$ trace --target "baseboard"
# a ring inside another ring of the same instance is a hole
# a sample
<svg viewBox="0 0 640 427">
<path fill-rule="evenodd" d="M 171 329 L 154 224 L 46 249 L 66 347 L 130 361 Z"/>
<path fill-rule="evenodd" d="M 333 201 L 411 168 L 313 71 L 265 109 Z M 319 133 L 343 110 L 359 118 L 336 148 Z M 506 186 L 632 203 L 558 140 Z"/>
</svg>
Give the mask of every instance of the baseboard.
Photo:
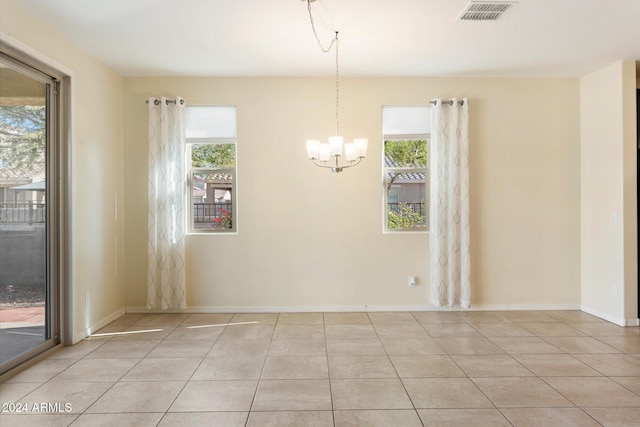
<svg viewBox="0 0 640 427">
<path fill-rule="evenodd" d="M 640 319 L 636 319 L 638 318 L 634 319 L 626 319 L 626 326 L 631 327 L 640 326 Z"/>
<path fill-rule="evenodd" d="M 431 305 L 376 305 L 320 306 L 193 306 L 183 310 L 151 310 L 144 307 L 126 307 L 126 313 L 271 313 L 276 312 L 280 313 L 295 312 L 378 312 L 401 311 L 512 311 L 533 310 L 538 311 L 561 310 L 580 310 L 580 305 L 574 304 L 511 304 L 509 305 L 473 305 L 468 309 L 457 307 L 435 307 Z"/>
<path fill-rule="evenodd" d="M 102 319 L 89 327 L 83 330 L 78 333 L 74 333 L 73 340 L 73 344 L 75 344 L 87 337 L 96 331 L 106 326 L 115 320 L 124 315 L 128 311 L 124 308 L 122 308 Z"/>
<path fill-rule="evenodd" d="M 469 311 L 576 311 L 581 309 L 579 304 L 486 304 L 482 305 L 472 305 Z M 465 310 L 459 308 L 457 310 Z"/>
<path fill-rule="evenodd" d="M 192 306 L 182 310 L 150 310 L 145 307 L 127 307 L 127 313 L 275 313 L 304 312 L 368 312 L 391 311 L 422 311 L 426 310 L 431 306 Z"/>
<path fill-rule="evenodd" d="M 628 320 L 624 318 L 619 318 L 591 308 L 586 306 L 582 305 L 581 310 L 587 313 L 600 318 L 607 321 L 615 324 L 619 326 L 637 326 L 637 319 L 636 321 L 636 325 L 629 325 L 628 322 L 633 319 Z"/>
</svg>

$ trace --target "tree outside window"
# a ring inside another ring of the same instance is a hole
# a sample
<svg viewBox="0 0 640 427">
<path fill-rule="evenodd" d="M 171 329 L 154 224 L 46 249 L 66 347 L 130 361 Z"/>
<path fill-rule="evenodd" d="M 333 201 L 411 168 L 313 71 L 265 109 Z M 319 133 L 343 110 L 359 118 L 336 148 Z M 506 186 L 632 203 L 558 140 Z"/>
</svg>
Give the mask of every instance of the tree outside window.
<svg viewBox="0 0 640 427">
<path fill-rule="evenodd" d="M 404 230 L 423 231 L 427 229 L 427 209 L 426 196 L 427 166 L 428 162 L 427 151 L 427 138 L 422 139 L 385 139 L 384 144 L 384 158 L 386 229 L 390 231 L 400 231 Z"/>
</svg>

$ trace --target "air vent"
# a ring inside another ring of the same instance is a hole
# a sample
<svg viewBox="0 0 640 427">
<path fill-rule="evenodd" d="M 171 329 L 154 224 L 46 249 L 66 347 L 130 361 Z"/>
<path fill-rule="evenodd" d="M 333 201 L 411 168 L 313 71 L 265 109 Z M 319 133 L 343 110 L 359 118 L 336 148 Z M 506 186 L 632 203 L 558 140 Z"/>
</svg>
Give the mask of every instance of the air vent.
<svg viewBox="0 0 640 427">
<path fill-rule="evenodd" d="M 470 21 L 494 21 L 501 17 L 515 2 L 493 2 L 471 1 L 465 8 L 462 13 L 458 16 L 457 20 Z"/>
</svg>

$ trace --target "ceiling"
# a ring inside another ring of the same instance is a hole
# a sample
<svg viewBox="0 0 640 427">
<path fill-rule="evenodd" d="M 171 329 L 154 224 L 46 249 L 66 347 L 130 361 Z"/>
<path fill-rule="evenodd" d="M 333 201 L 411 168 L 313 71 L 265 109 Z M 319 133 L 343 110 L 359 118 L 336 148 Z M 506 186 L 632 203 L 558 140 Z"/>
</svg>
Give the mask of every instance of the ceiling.
<svg viewBox="0 0 640 427">
<path fill-rule="evenodd" d="M 578 77 L 617 60 L 640 60 L 640 0 L 520 0 L 497 21 L 472 22 L 456 20 L 469 0 L 318 0 L 311 4 L 320 39 L 327 45 L 336 29 L 340 31 L 340 71 L 342 75 L 359 76 L 509 76 Z M 310 26 L 306 0 L 22 0 L 18 3 L 33 15 L 37 16 L 73 43 L 125 76 L 328 76 L 334 73 L 334 53 L 323 54 L 318 47 Z"/>
</svg>

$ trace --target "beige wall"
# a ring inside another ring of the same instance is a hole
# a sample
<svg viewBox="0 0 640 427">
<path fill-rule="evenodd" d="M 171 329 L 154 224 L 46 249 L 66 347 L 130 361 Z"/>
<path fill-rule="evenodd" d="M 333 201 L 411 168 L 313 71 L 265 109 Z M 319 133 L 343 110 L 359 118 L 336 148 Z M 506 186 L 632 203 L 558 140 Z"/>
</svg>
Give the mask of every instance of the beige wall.
<svg viewBox="0 0 640 427">
<path fill-rule="evenodd" d="M 188 305 L 193 308 L 226 310 L 407 308 L 428 306 L 428 236 L 424 234 L 382 234 L 381 111 L 382 105 L 420 105 L 435 97 L 470 97 L 470 150 L 472 269 L 472 305 L 510 307 L 578 307 L 580 300 L 580 210 L 579 87 L 577 79 L 403 78 L 346 78 L 341 81 L 341 128 L 347 138 L 362 136 L 370 138 L 369 155 L 361 165 L 337 175 L 313 166 L 306 158 L 304 141 L 312 137 L 324 138 L 333 132 L 334 81 L 322 78 L 125 78 L 124 112 L 125 116 L 126 245 L 125 268 L 128 310 L 145 307 L 146 286 L 147 108 L 144 101 L 149 96 L 182 96 L 192 105 L 238 105 L 238 235 L 190 235 L 187 240 Z M 418 275 L 420 285 L 413 290 L 406 285 L 408 275 Z"/>
<path fill-rule="evenodd" d="M 472 267 L 473 305 L 486 307 L 573 306 L 580 304 L 580 186 L 579 85 L 577 79 L 492 79 L 488 78 L 344 79 L 341 84 L 341 123 L 346 137 L 366 136 L 370 139 L 369 155 L 363 164 L 338 176 L 312 166 L 305 156 L 304 139 L 329 136 L 333 128 L 333 80 L 318 78 L 128 78 L 124 79 L 65 41 L 10 0 L 3 0 L 0 20 L 3 39 L 42 54 L 72 74 L 73 240 L 74 318 L 76 335 L 125 308 L 145 307 L 146 279 L 146 97 L 164 95 L 185 97 L 190 104 L 238 105 L 238 147 L 239 231 L 238 235 L 188 236 L 188 305 L 198 308 L 291 309 L 426 307 L 428 299 L 428 240 L 426 234 L 382 234 L 381 105 L 419 105 L 434 97 L 466 96 L 470 98 Z M 420 285 L 413 290 L 406 286 L 407 275 L 418 275 Z"/>
<path fill-rule="evenodd" d="M 622 325 L 628 319 L 637 319 L 637 230 L 635 80 L 635 63 L 631 61 L 620 61 L 589 74 L 580 79 L 581 131 L 581 288 L 583 308 Z"/>
<path fill-rule="evenodd" d="M 0 5 L 0 31 L 4 41 L 52 65 L 71 76 L 71 121 L 72 247 L 72 268 L 74 335 L 76 340 L 83 337 L 88 329 L 123 311 L 125 306 L 125 294 L 123 285 L 124 243 L 123 199 L 124 195 L 123 175 L 123 80 L 121 76 L 67 42 L 48 26 L 25 12 L 17 3 L 11 0 L 1 0 Z M 85 307 L 85 294 L 89 300 Z"/>
</svg>

